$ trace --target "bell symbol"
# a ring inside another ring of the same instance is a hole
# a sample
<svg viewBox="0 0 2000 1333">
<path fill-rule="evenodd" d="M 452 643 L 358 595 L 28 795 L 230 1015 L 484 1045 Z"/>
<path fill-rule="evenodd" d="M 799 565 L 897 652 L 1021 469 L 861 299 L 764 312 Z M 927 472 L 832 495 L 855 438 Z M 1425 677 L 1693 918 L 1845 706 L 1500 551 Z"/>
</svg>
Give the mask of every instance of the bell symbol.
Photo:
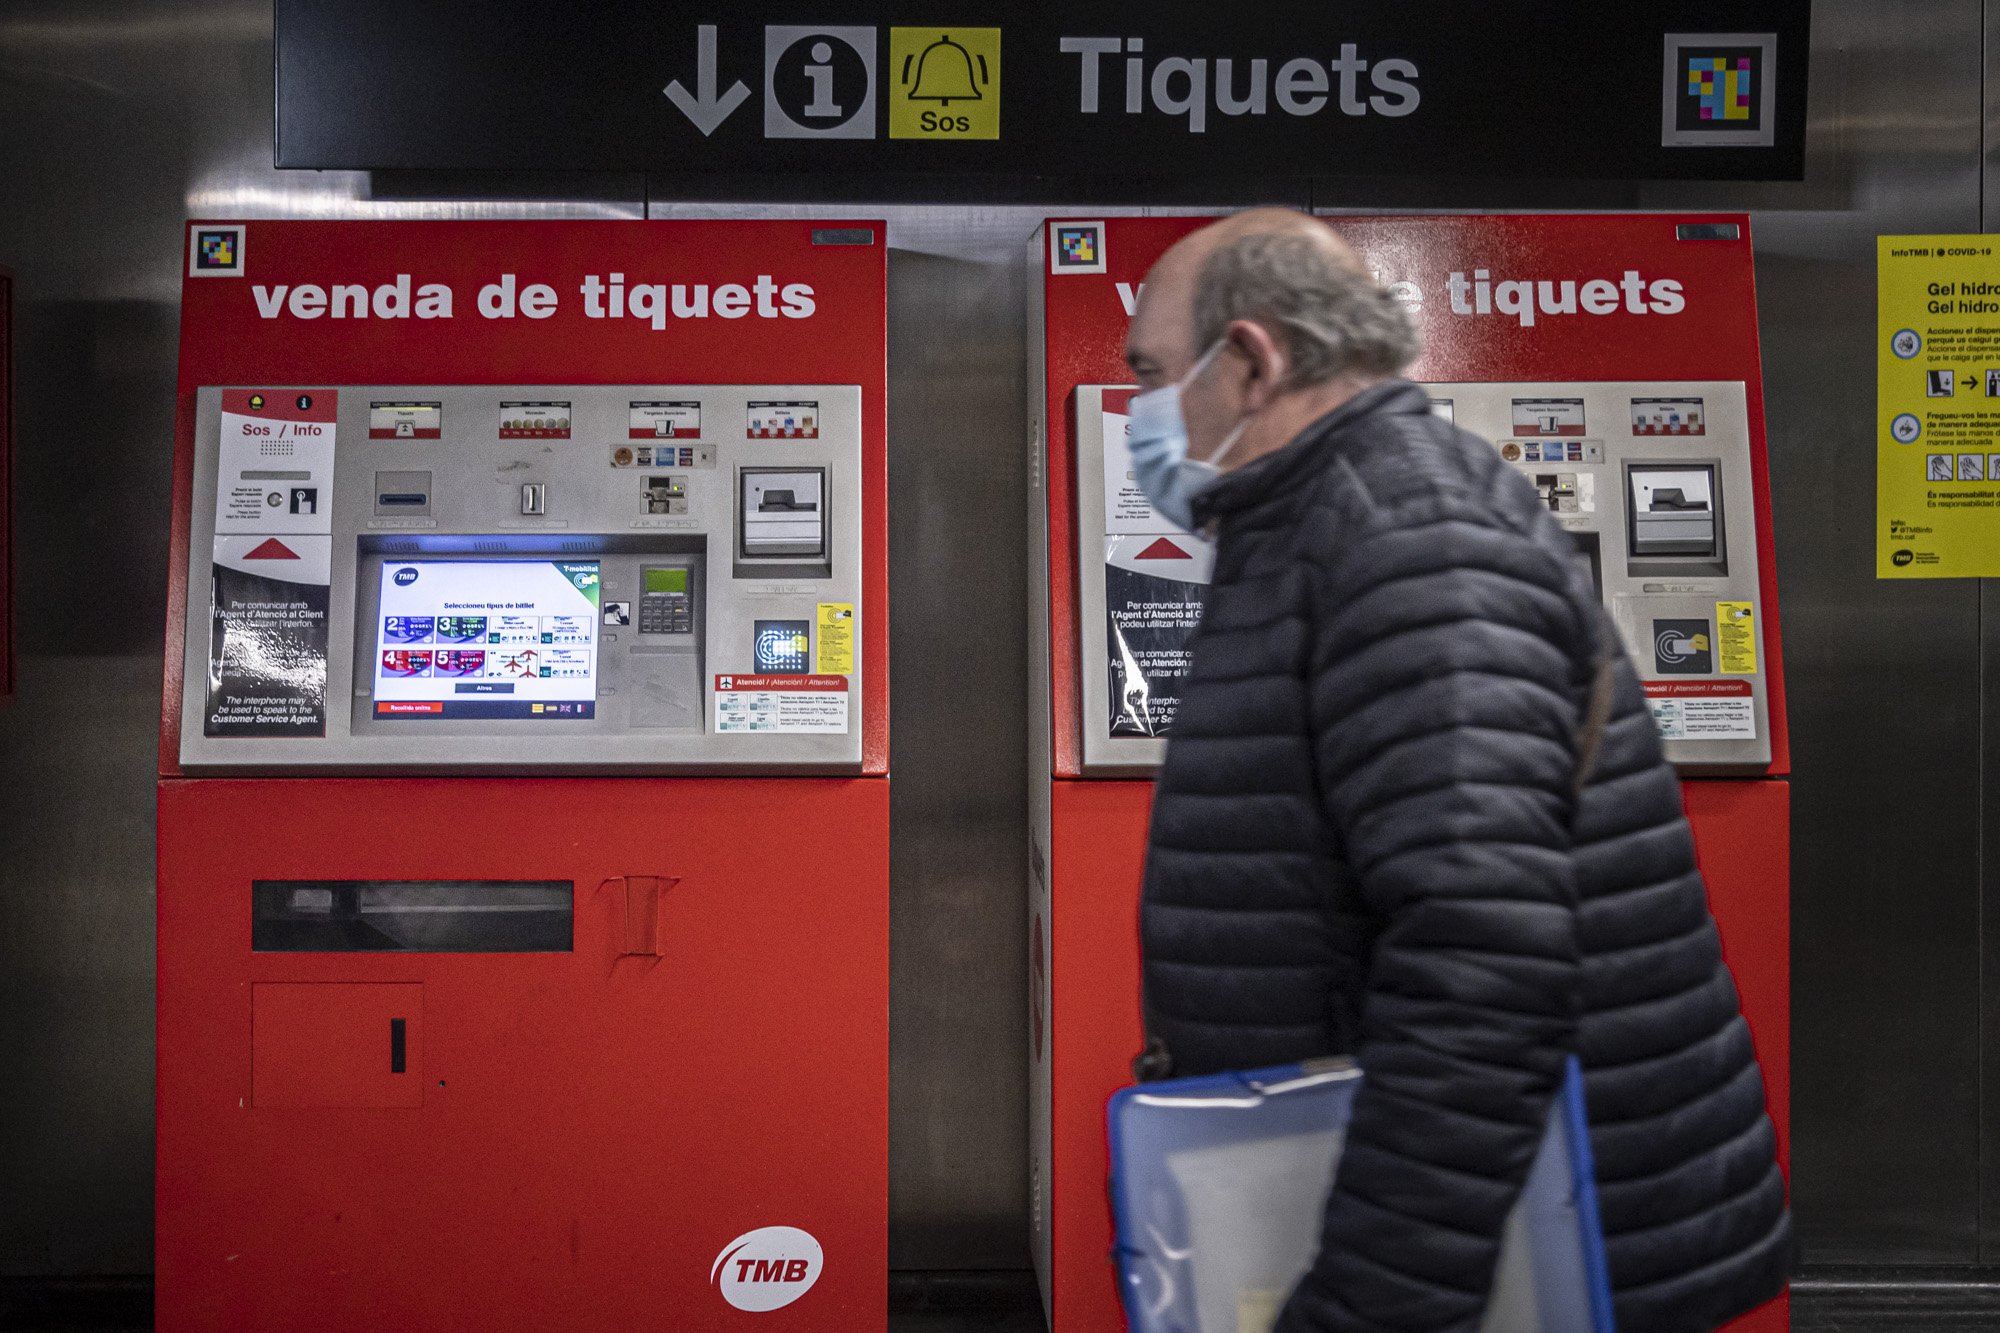
<svg viewBox="0 0 2000 1333">
<path fill-rule="evenodd" d="M 945 34 L 914 57 L 906 56 L 900 82 L 912 86 L 908 96 L 910 100 L 933 100 L 947 106 L 954 100 L 983 100 L 979 85 L 988 82 L 985 57 L 979 56 L 976 76 L 973 55 Z M 911 67 L 914 62 L 916 75 L 912 81 Z"/>
</svg>

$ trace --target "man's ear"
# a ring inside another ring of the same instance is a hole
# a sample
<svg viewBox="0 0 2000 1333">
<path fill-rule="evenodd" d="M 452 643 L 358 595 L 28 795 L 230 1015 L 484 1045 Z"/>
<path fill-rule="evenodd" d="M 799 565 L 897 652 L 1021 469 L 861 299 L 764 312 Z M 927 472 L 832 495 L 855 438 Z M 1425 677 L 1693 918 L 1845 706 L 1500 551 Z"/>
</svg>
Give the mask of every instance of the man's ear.
<svg viewBox="0 0 2000 1333">
<path fill-rule="evenodd" d="M 1283 346 L 1267 327 L 1253 320 L 1237 320 L 1229 326 L 1228 335 L 1247 363 L 1248 371 L 1245 382 L 1245 408 L 1252 412 L 1264 409 L 1280 392 L 1289 367 Z"/>
</svg>

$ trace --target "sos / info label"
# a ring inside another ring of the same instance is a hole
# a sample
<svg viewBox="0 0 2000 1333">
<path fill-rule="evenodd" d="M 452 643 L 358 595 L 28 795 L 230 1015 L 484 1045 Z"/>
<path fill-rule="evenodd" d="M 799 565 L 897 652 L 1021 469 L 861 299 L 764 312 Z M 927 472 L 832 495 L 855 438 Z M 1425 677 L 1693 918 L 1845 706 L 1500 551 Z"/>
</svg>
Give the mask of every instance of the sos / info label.
<svg viewBox="0 0 2000 1333">
<path fill-rule="evenodd" d="M 1877 573 L 1882 578 L 1993 577 L 2000 574 L 2000 363 L 2000 246 L 1991 235 L 1878 236 Z"/>
<path fill-rule="evenodd" d="M 330 390 L 306 389 L 241 390 L 223 390 L 214 531 L 216 535 L 287 534 L 330 534 L 337 417 L 337 392 Z"/>
<path fill-rule="evenodd" d="M 890 64 L 887 88 L 890 139 L 991 140 L 1000 138 L 1001 29 L 948 27 L 890 28 Z"/>
</svg>

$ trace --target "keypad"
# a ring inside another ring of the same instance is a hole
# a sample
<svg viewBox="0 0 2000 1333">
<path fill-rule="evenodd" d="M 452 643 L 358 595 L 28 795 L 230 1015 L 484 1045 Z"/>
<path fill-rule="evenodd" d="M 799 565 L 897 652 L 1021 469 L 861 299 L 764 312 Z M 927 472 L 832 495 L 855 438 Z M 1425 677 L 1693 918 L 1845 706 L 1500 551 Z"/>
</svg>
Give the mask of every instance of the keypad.
<svg viewBox="0 0 2000 1333">
<path fill-rule="evenodd" d="M 644 634 L 686 633 L 692 631 L 692 602 L 688 593 L 647 593 L 642 596 L 639 611 L 639 631 Z"/>
</svg>

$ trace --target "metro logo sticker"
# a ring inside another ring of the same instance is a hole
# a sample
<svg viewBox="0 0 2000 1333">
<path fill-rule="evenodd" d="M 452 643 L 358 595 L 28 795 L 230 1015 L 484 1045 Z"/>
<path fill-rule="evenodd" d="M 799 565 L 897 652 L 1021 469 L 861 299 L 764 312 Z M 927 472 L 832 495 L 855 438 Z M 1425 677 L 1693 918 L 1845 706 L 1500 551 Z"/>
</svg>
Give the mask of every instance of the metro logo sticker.
<svg viewBox="0 0 2000 1333">
<path fill-rule="evenodd" d="M 711 1267 L 710 1281 L 729 1305 L 744 1312 L 763 1313 L 786 1307 L 804 1296 L 817 1281 L 824 1267 L 824 1253 L 818 1241 L 809 1233 L 796 1227 L 776 1226 L 756 1229 L 735 1238 L 720 1252 Z"/>
<path fill-rule="evenodd" d="M 1104 274 L 1107 270 L 1105 239 L 1105 224 L 1101 221 L 1052 224 L 1049 244 L 1050 272 L 1056 274 Z"/>
<path fill-rule="evenodd" d="M 244 272 L 245 225 L 203 225 L 191 229 L 190 237 L 188 275 L 192 277 L 241 277 Z"/>
</svg>

